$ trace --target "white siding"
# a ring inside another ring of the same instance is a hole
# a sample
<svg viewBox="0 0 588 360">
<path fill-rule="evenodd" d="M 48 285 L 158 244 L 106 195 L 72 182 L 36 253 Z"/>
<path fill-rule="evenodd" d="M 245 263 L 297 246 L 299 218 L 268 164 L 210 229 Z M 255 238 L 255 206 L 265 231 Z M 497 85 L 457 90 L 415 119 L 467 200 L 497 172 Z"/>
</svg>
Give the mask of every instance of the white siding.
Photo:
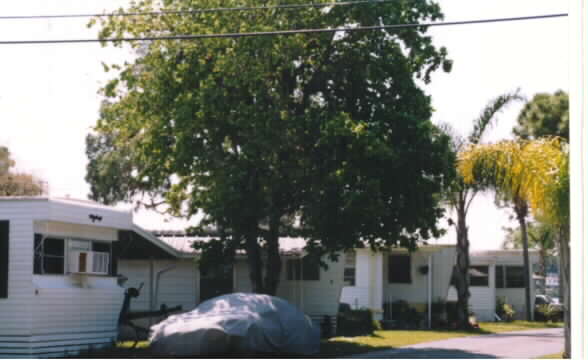
<svg viewBox="0 0 588 360">
<path fill-rule="evenodd" d="M 452 246 L 453 247 L 445 247 L 433 254 L 432 263 L 432 282 L 433 286 L 432 297 L 432 301 L 434 302 L 440 299 L 446 301 L 448 295 L 452 272 L 456 259 L 456 248 Z"/>
<path fill-rule="evenodd" d="M 365 249 L 356 249 L 355 267 L 356 279 L 355 286 L 347 286 L 342 289 L 340 301 L 348 304 L 354 308 L 368 308 L 377 311 L 383 311 L 383 300 L 384 258 L 386 254 L 372 252 L 371 250 Z"/>
<path fill-rule="evenodd" d="M 48 202 L 49 210 L 48 217 L 46 220 L 69 223 L 86 225 L 107 227 L 117 229 L 130 229 L 132 226 L 132 213 L 125 211 L 116 210 L 113 208 L 104 207 L 97 204 L 90 204 L 73 201 L 61 200 L 51 200 Z M 99 221 L 92 221 L 89 216 L 90 214 L 99 216 L 103 219 Z"/>
<path fill-rule="evenodd" d="M 328 266 L 327 270 L 320 268 L 320 280 L 316 281 L 305 281 L 287 280 L 285 261 L 283 263 L 281 280 L 277 295 L 287 300 L 291 303 L 299 307 L 302 311 L 317 320 L 324 315 L 335 317 L 338 311 L 339 298 L 340 298 L 343 285 L 343 275 L 344 259 L 341 255 L 338 262 L 334 262 L 324 259 Z"/>
<path fill-rule="evenodd" d="M 507 303 L 513 306 L 515 312 L 515 318 L 520 319 L 524 319 L 525 315 L 525 288 L 495 288 L 495 267 L 493 266 L 493 271 L 491 275 L 493 294 L 489 294 L 486 297 L 478 296 L 471 298 L 470 303 L 472 307 L 479 308 L 485 307 L 490 309 L 490 302 L 492 305 L 492 317 L 495 310 L 495 302 L 497 297 L 504 297 Z M 489 264 L 494 264 L 495 266 L 508 265 L 523 266 L 522 250 L 498 250 L 492 251 L 475 252 L 471 256 L 471 266 Z M 539 259 L 538 254 L 536 250 L 529 250 L 529 260 L 530 264 L 529 275 L 531 280 L 533 264 L 537 263 Z M 531 309 L 534 309 L 534 298 L 535 290 L 533 281 L 531 281 Z"/>
<path fill-rule="evenodd" d="M 341 302 L 347 303 L 354 308 L 364 308 L 381 309 L 383 305 L 379 300 L 386 302 L 392 302 L 402 300 L 412 304 L 426 304 L 428 299 L 427 286 L 428 275 L 424 275 L 419 272 L 419 268 L 428 264 L 428 257 L 432 256 L 430 276 L 432 281 L 432 293 L 431 298 L 433 302 L 439 300 L 447 300 L 448 292 L 452 270 L 456 254 L 455 247 L 435 247 L 416 252 L 411 255 L 411 276 L 412 282 L 408 284 L 402 284 L 388 283 L 388 255 L 395 254 L 408 253 L 404 250 L 396 250 L 375 254 L 366 249 L 356 249 L 356 286 L 347 286 L 342 289 Z"/>
<path fill-rule="evenodd" d="M 370 287 L 350 286 L 343 287 L 340 302 L 349 304 L 353 309 L 368 308 L 370 307 Z"/>
<path fill-rule="evenodd" d="M 286 261 L 284 257 L 280 284 L 276 295 L 281 297 L 293 304 L 312 317 L 318 318 L 324 315 L 335 317 L 337 313 L 339 299 L 343 282 L 343 259 L 338 262 L 326 261 L 329 266 L 327 270 L 320 269 L 320 281 L 287 281 L 286 266 Z M 168 306 L 182 305 L 185 311 L 191 310 L 198 304 L 199 292 L 198 270 L 194 260 L 176 260 L 172 261 L 154 261 L 154 277 L 158 270 L 162 269 L 171 264 L 175 264 L 177 268 L 163 275 L 160 285 L 159 303 L 165 302 Z M 119 273 L 129 278 L 124 287 L 138 287 L 141 282 L 145 284 L 140 296 L 131 301 L 131 310 L 147 310 L 149 306 L 149 272 L 149 261 L 139 261 L 121 260 L 119 264 Z M 233 287 L 235 292 L 252 292 L 249 276 L 248 266 L 245 259 L 237 259 L 234 268 L 234 282 Z"/>
<path fill-rule="evenodd" d="M 495 265 L 482 262 L 475 262 L 470 264 L 473 266 L 488 266 L 489 273 L 488 286 L 470 286 L 469 290 L 470 292 L 469 305 L 479 321 L 493 321 L 494 319 L 496 294 L 495 283 Z"/>
<path fill-rule="evenodd" d="M 33 345 L 37 352 L 54 350 L 53 347 L 65 345 L 84 345 L 95 342 L 95 339 L 107 339 L 107 343 L 116 339 L 117 334 L 118 318 L 123 300 L 123 289 L 118 286 L 115 278 L 83 275 L 79 276 L 82 280 L 77 287 L 72 286 L 71 276 L 47 275 L 35 275 L 33 279 L 35 290 L 33 298 L 32 315 L 33 319 L 32 335 L 38 337 L 51 337 L 55 340 Z M 71 335 L 68 341 L 62 339 L 65 334 Z"/>
<path fill-rule="evenodd" d="M 181 260 L 158 260 L 152 262 L 153 270 L 152 280 L 150 274 L 151 261 L 147 260 L 119 260 L 118 273 L 127 277 L 129 280 L 122 285 L 126 288 L 134 287 L 138 288 L 142 282 L 144 284 L 139 297 L 131 299 L 131 311 L 137 311 L 158 310 L 163 303 L 169 307 L 182 306 L 182 311 L 189 311 L 197 306 L 199 294 L 197 265 L 193 259 L 183 259 Z M 171 265 L 177 266 L 175 268 L 164 273 L 160 277 L 157 304 L 154 304 L 154 309 L 150 309 L 150 298 L 152 295 L 155 301 L 155 285 L 157 273 Z M 136 323 L 143 325 L 149 325 L 158 322 L 161 318 L 153 317 L 155 318 L 136 321 Z"/>
<path fill-rule="evenodd" d="M 33 257 L 32 255 L 34 238 L 32 218 L 43 215 L 43 207 L 38 205 L 43 203 L 37 203 L 33 206 L 23 202 L 13 202 L 1 201 L 0 206 L 0 220 L 9 220 L 9 259 L 8 282 L 8 297 L 0 300 L 0 357 L 10 356 L 14 353 L 11 349 L 16 347 L 19 352 L 30 353 L 27 345 L 23 346 L 21 341 L 27 341 L 31 333 L 32 320 L 31 311 L 33 299 L 32 268 Z"/>
<path fill-rule="evenodd" d="M 95 240 L 113 241 L 117 240 L 117 229 L 109 228 L 91 225 L 83 225 L 59 222 L 51 221 L 35 221 L 34 225 L 35 233 L 41 233 L 47 235 L 62 237 L 81 238 Z"/>
<path fill-rule="evenodd" d="M 66 351 L 75 351 L 108 344 L 116 338 L 118 314 L 122 305 L 123 289 L 117 286 L 115 277 L 98 277 L 82 282 L 86 287 L 75 286 L 71 282 L 70 276 L 33 275 L 33 254 L 35 222 L 53 220 L 64 223 L 79 217 L 78 224 L 93 225 L 84 220 L 80 207 L 71 204 L 61 206 L 48 199 L 9 200 L 3 199 L 0 202 L 0 220 L 9 220 L 9 287 L 7 299 L 0 299 L 0 357 L 63 356 Z M 130 219 L 130 215 L 120 217 L 117 221 Z M 120 214 L 120 212 L 110 212 L 106 211 L 99 214 Z"/>
<path fill-rule="evenodd" d="M 411 284 L 393 283 L 389 283 L 388 276 L 388 267 L 389 257 L 384 254 L 384 284 L 385 302 L 393 302 L 399 300 L 403 300 L 411 304 L 426 304 L 428 300 L 427 287 L 427 275 L 424 275 L 419 272 L 419 267 L 428 265 L 428 258 L 429 254 L 422 251 L 418 251 L 411 254 Z M 440 294 L 433 294 L 432 300 L 435 300 Z"/>
</svg>

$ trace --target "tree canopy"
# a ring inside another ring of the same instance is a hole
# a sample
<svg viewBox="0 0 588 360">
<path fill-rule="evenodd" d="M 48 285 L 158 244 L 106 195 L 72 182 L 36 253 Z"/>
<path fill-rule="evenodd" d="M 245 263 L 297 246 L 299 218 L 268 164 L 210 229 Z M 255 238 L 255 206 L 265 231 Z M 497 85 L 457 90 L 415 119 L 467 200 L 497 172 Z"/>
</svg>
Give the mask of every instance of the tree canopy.
<svg viewBox="0 0 588 360">
<path fill-rule="evenodd" d="M 513 197 L 517 194 L 529 202 L 535 218 L 554 225 L 569 224 L 569 159 L 567 143 L 559 138 L 542 138 L 537 140 L 504 141 L 494 144 L 487 144 L 475 146 L 460 154 L 459 170 L 466 181 L 495 186 L 503 193 Z"/>
<path fill-rule="evenodd" d="M 444 48 L 435 48 L 424 27 L 413 29 L 305 34 L 275 37 L 215 38 L 196 41 L 154 41 L 134 44 L 136 60 L 123 64 L 105 64 L 105 69 L 118 72 L 103 90 L 105 99 L 97 125 L 87 139 L 88 173 L 92 199 L 108 203 L 144 196 L 170 207 L 166 210 L 177 216 L 189 216 L 201 211 L 206 215 L 202 224 L 220 228 L 220 251 L 227 254 L 242 246 L 247 250 L 254 290 L 273 292 L 280 270 L 278 234 L 295 219 L 311 253 L 323 254 L 367 244 L 377 248 L 395 244 L 414 248 L 418 239 L 441 235 L 436 221 L 444 214 L 438 199 L 443 186 L 454 176 L 454 156 L 447 137 L 431 123 L 431 99 L 416 85 L 417 78 L 429 83 L 431 73 L 441 67 L 448 72 L 452 66 Z M 158 18 L 110 17 L 101 21 L 100 37 L 151 36 L 166 34 L 204 34 L 425 22 L 443 18 L 439 6 L 428 0 L 365 4 L 361 6 L 244 12 L 207 12 L 190 15 L 169 14 Z M 143 12 L 159 9 L 166 11 L 249 5 L 243 1 L 204 0 L 200 1 L 139 1 L 124 12 Z M 267 255 L 266 279 L 262 281 L 262 251 Z"/>
<path fill-rule="evenodd" d="M 9 148 L 0 145 L 0 196 L 27 196 L 42 195 L 44 191 L 42 181 L 33 176 L 33 175 L 20 172 L 14 172 L 11 168 L 15 166 L 15 161 L 11 158 Z"/>
<path fill-rule="evenodd" d="M 523 139 L 532 139 L 547 136 L 559 136 L 569 141 L 569 98 L 566 92 L 559 90 L 552 95 L 547 93 L 540 93 L 535 95 L 524 107 L 517 120 L 517 125 L 513 130 L 514 134 Z"/>
</svg>

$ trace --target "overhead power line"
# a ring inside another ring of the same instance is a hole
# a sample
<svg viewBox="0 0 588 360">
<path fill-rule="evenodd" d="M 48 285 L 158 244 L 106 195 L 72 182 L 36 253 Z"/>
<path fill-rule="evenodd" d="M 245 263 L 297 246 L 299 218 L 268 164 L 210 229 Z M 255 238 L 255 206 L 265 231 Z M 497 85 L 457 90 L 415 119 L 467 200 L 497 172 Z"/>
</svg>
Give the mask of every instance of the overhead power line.
<svg viewBox="0 0 588 360">
<path fill-rule="evenodd" d="M 68 14 L 46 15 L 32 15 L 0 16 L 0 20 L 44 19 L 71 18 L 104 17 L 124 17 L 147 16 L 185 15 L 216 12 L 226 12 L 268 10 L 288 10 L 306 8 L 322 8 L 336 6 L 347 6 L 384 3 L 391 2 L 396 2 L 399 0 L 356 0 L 354 1 L 335 2 L 325 3 L 289 4 L 280 5 L 260 6 L 235 7 L 227 8 L 220 7 L 218 8 L 204 8 L 188 10 L 177 10 L 145 12 L 131 12 L 92 14 Z"/>
<path fill-rule="evenodd" d="M 378 25 L 379 26 L 362 26 L 350 28 L 334 28 L 304 29 L 286 30 L 259 32 L 227 33 L 203 34 L 171 35 L 169 36 L 157 36 L 101 39 L 69 39 L 47 40 L 28 40 L 6 41 L 0 41 L 0 45 L 44 44 L 86 43 L 103 42 L 125 42 L 142 41 L 165 40 L 191 40 L 217 38 L 234 38 L 264 36 L 273 36 L 318 33 L 349 32 L 412 28 L 420 27 L 446 26 L 505 22 L 544 19 L 562 17 L 568 16 L 567 12 L 560 14 L 553 14 L 521 17 L 501 18 L 463 21 L 410 24 Z"/>
</svg>

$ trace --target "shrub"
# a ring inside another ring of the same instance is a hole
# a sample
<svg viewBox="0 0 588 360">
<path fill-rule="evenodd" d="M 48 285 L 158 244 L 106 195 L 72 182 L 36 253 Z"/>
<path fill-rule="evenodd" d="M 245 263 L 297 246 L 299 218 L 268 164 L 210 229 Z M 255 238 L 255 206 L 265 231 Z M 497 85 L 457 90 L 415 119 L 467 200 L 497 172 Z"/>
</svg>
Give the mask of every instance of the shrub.
<svg viewBox="0 0 588 360">
<path fill-rule="evenodd" d="M 358 336 L 371 334 L 377 330 L 381 330 L 380 322 L 374 319 L 372 310 L 367 309 L 361 309 L 357 310 L 351 310 L 338 314 L 337 321 L 337 336 Z"/>
<path fill-rule="evenodd" d="M 443 327 L 447 326 L 448 322 L 448 315 L 447 304 L 440 298 L 431 303 L 431 324 L 433 328 Z"/>
<path fill-rule="evenodd" d="M 390 319 L 394 321 L 396 328 L 417 328 L 421 326 L 425 318 L 425 314 L 422 314 L 414 308 L 410 307 L 406 301 L 398 300 L 390 304 L 390 303 L 385 304 L 384 308 L 385 310 L 384 316 L 386 319 Z"/>
<path fill-rule="evenodd" d="M 447 320 L 449 324 L 455 324 L 457 321 L 457 302 L 447 302 L 446 304 Z"/>
<path fill-rule="evenodd" d="M 552 322 L 557 321 L 560 317 L 560 315 L 561 311 L 554 306 L 550 304 L 541 304 L 543 305 L 538 305 L 536 309 L 540 316 L 538 316 L 534 317 L 538 320 L 542 320 L 546 322 Z"/>
<path fill-rule="evenodd" d="M 512 306 L 506 303 L 503 297 L 497 297 L 496 302 L 496 313 L 501 319 L 505 321 L 510 322 L 514 320 L 515 311 L 512 307 Z"/>
</svg>

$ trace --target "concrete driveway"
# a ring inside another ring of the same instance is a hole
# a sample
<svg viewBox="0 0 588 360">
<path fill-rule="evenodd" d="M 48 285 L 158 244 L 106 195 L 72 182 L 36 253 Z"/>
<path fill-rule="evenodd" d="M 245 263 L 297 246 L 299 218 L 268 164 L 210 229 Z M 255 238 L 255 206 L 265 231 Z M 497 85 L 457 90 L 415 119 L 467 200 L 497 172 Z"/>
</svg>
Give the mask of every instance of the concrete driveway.
<svg viewBox="0 0 588 360">
<path fill-rule="evenodd" d="M 529 330 L 486 335 L 464 337 L 417 344 L 399 348 L 357 355 L 352 358 L 535 358 L 551 354 L 562 352 L 564 347 L 564 333 L 562 328 Z"/>
</svg>

